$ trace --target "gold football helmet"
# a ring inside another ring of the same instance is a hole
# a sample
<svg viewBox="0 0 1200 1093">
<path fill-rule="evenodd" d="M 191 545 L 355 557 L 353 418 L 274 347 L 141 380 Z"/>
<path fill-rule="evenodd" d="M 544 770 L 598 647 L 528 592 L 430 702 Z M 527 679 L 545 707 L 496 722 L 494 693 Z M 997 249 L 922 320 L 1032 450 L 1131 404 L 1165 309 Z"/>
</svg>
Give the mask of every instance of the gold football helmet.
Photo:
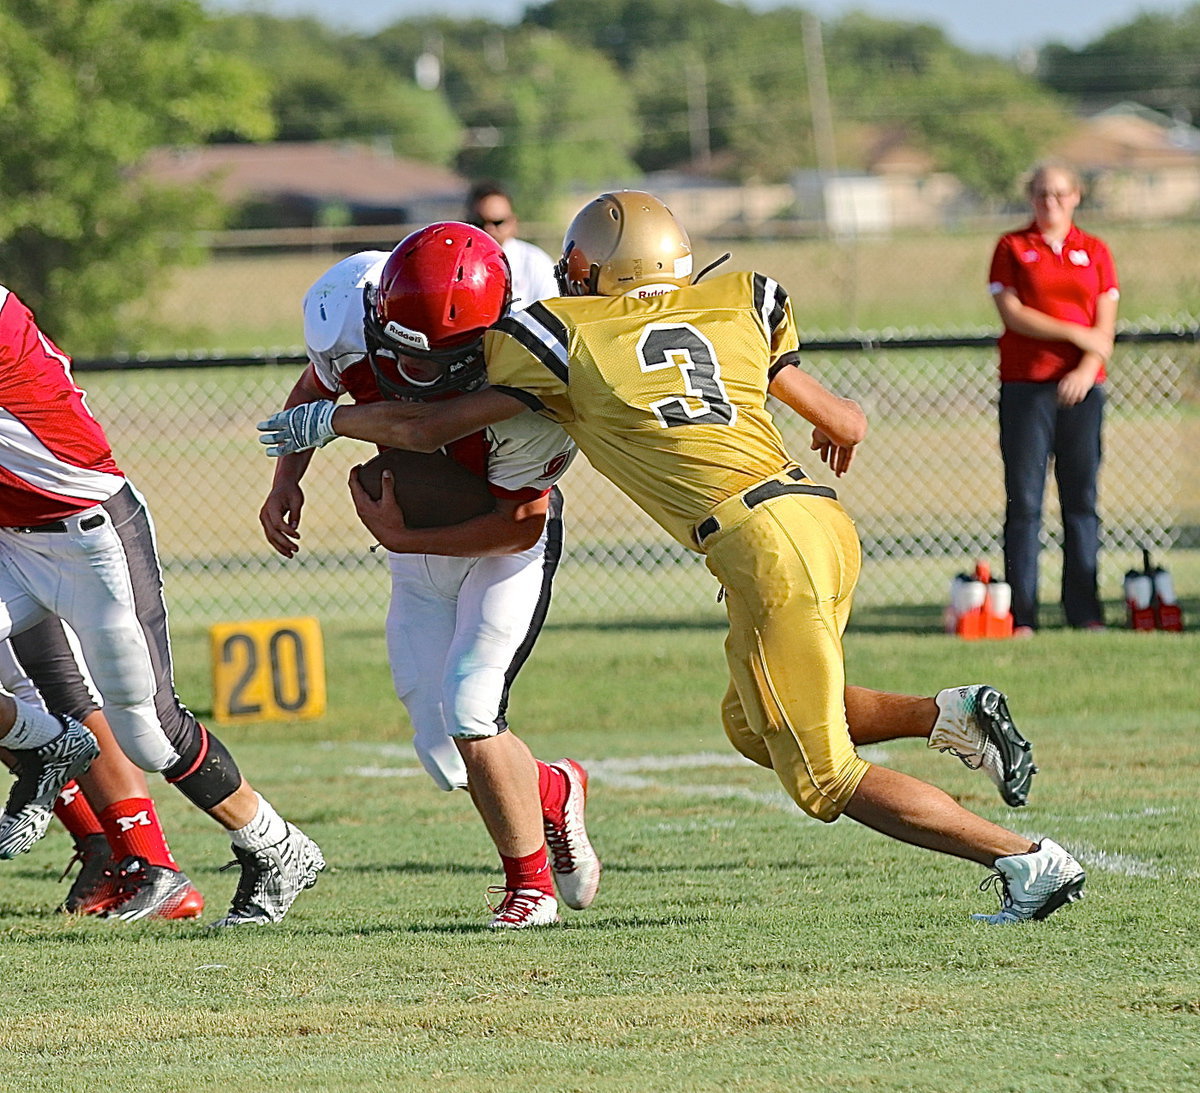
<svg viewBox="0 0 1200 1093">
<path fill-rule="evenodd" d="M 661 200 L 648 193 L 632 189 L 601 194 L 576 215 L 565 234 L 562 255 L 555 269 L 560 291 L 567 296 L 592 295 L 615 296 L 642 289 L 646 295 L 654 295 L 690 284 L 692 272 L 692 248 L 687 234 Z"/>
</svg>

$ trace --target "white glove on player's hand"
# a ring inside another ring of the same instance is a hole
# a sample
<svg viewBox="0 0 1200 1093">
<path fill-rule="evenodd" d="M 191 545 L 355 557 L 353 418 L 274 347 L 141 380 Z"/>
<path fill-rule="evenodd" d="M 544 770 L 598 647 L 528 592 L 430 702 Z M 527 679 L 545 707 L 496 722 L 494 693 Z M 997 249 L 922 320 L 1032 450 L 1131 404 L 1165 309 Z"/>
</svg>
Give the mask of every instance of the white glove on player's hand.
<svg viewBox="0 0 1200 1093">
<path fill-rule="evenodd" d="M 283 456 L 322 446 L 337 437 L 332 425 L 332 416 L 337 404 L 331 400 L 319 400 L 298 405 L 276 413 L 257 425 L 260 435 L 259 440 L 261 444 L 268 445 L 266 455 L 274 457 Z"/>
</svg>

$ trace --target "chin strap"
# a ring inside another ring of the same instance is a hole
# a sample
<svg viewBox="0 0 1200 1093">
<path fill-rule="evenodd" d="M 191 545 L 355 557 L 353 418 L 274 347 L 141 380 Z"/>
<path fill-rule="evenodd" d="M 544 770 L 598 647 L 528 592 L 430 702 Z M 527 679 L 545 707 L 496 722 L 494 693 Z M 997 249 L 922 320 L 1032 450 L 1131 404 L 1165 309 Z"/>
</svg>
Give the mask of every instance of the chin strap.
<svg viewBox="0 0 1200 1093">
<path fill-rule="evenodd" d="M 703 268 L 695 276 L 691 282 L 693 285 L 699 283 L 701 279 L 713 270 L 727 261 L 731 259 L 731 252 L 726 252 Z"/>
</svg>

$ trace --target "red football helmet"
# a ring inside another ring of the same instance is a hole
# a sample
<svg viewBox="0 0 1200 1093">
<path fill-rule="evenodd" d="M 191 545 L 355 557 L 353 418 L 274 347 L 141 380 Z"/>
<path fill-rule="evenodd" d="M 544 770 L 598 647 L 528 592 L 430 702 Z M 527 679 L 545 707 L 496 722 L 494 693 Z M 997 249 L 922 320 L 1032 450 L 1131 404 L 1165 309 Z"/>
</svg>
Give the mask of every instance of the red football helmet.
<svg viewBox="0 0 1200 1093">
<path fill-rule="evenodd" d="M 482 351 L 483 333 L 504 315 L 511 301 L 511 272 L 502 248 L 485 231 L 459 222 L 439 222 L 410 234 L 395 247 L 382 269 L 378 286 L 368 286 L 364 293 L 364 328 L 368 357 L 382 393 L 394 398 L 421 399 L 470 388 L 482 380 L 486 369 Z"/>
</svg>

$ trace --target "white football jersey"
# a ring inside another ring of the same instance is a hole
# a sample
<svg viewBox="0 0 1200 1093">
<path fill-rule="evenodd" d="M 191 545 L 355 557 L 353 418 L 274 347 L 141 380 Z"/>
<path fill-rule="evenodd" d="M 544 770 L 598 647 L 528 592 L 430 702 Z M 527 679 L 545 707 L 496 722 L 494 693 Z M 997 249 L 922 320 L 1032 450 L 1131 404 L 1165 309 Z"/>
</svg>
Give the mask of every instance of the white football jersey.
<svg viewBox="0 0 1200 1093">
<path fill-rule="evenodd" d="M 341 260 L 319 277 L 305 294 L 302 305 L 304 333 L 307 353 L 318 379 L 333 393 L 348 392 L 358 400 L 362 397 L 352 386 L 343 382 L 343 373 L 352 365 L 364 361 L 366 349 L 363 327 L 363 296 L 366 285 L 377 283 L 390 252 L 362 251 Z"/>
</svg>

